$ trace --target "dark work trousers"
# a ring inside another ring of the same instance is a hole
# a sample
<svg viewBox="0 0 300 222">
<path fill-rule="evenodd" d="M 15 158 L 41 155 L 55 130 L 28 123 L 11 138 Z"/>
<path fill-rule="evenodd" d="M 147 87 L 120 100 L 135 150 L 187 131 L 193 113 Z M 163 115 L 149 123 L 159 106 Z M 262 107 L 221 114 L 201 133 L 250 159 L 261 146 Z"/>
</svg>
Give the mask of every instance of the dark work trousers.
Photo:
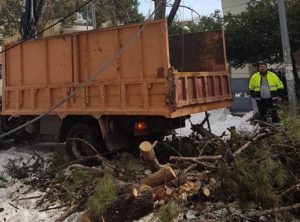
<svg viewBox="0 0 300 222">
<path fill-rule="evenodd" d="M 266 99 L 256 100 L 259 112 L 259 118 L 261 121 L 265 121 L 267 120 L 267 116 L 268 112 L 270 113 L 272 120 L 273 123 L 278 123 L 279 121 L 279 119 L 277 109 L 277 100 L 273 100 L 271 97 L 270 99 Z"/>
</svg>

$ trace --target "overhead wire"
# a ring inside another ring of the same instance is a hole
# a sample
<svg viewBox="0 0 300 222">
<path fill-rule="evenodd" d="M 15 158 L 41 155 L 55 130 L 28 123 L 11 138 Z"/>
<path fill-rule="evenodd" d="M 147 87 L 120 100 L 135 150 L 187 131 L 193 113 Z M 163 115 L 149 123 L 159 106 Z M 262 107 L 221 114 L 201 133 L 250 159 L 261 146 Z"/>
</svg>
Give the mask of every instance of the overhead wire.
<svg viewBox="0 0 300 222">
<path fill-rule="evenodd" d="M 75 90 L 52 107 L 38 116 L 15 128 L 7 132 L 0 135 L 0 139 L 12 134 L 39 120 L 50 113 L 58 108 L 71 98 L 75 96 L 76 94 L 95 81 L 99 75 L 100 75 L 112 64 L 132 45 L 137 38 L 144 30 L 151 20 L 152 17 L 158 9 L 163 0 L 161 0 L 157 6 L 143 24 L 140 28 L 126 43 L 122 48 L 120 48 L 118 52 L 117 52 L 102 66 L 93 74 L 92 74 L 91 78 L 87 80 L 78 86 Z"/>
<path fill-rule="evenodd" d="M 181 8 L 185 8 L 188 9 L 198 15 L 199 18 L 201 18 L 200 12 L 199 14 L 197 11 L 190 7 L 183 5 L 178 6 Z M 172 7 L 173 4 L 169 4 L 167 5 L 165 6 L 167 7 Z"/>
</svg>

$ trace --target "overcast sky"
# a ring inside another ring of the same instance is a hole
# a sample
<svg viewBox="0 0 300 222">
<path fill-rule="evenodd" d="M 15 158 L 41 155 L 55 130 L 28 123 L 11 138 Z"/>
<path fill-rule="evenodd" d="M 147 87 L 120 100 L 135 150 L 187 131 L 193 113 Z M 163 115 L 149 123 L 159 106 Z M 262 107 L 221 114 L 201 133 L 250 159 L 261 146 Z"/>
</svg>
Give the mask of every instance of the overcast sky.
<svg viewBox="0 0 300 222">
<path fill-rule="evenodd" d="M 208 15 L 212 13 L 217 9 L 221 10 L 221 0 L 181 0 L 181 5 L 184 5 L 190 7 L 196 11 L 201 15 Z M 146 17 L 153 10 L 154 6 L 154 4 L 152 0 L 139 0 L 140 6 L 139 5 L 139 9 Z M 187 9 L 181 8 L 179 12 L 177 13 L 179 20 L 187 20 L 192 17 L 191 11 Z M 193 12 L 193 17 L 197 17 L 198 16 L 194 13 Z M 174 0 L 170 0 L 170 4 L 171 4 L 175 1 Z"/>
</svg>

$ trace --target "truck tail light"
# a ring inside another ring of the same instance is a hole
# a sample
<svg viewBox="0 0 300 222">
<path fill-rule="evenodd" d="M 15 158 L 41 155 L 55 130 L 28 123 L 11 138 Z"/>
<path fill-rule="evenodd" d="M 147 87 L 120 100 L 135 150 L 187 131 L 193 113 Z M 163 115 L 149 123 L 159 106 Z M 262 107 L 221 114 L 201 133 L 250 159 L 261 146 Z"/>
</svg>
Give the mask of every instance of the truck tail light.
<svg viewBox="0 0 300 222">
<path fill-rule="evenodd" d="M 146 122 L 136 122 L 135 125 L 135 130 L 138 131 L 145 131 L 147 129 L 147 125 Z"/>
</svg>

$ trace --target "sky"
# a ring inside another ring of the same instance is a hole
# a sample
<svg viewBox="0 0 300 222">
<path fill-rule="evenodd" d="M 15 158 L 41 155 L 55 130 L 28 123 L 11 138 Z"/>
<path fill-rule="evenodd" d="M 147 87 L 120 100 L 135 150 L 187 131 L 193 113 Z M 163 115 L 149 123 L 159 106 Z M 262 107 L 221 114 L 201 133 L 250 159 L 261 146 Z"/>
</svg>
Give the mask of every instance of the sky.
<svg viewBox="0 0 300 222">
<path fill-rule="evenodd" d="M 181 5 L 184 5 L 189 7 L 193 9 L 198 12 L 201 16 L 204 15 L 209 15 L 214 12 L 214 10 L 218 9 L 221 10 L 221 0 L 181 0 Z M 141 12 L 146 16 L 150 14 L 154 8 L 154 2 L 151 0 L 139 0 L 140 5 L 139 8 L 140 12 Z M 177 14 L 179 20 L 187 20 L 191 18 L 193 16 L 193 17 L 197 17 L 198 16 L 194 13 L 192 15 L 190 10 L 182 8 L 180 8 L 180 10 Z M 173 0 L 169 0 L 171 5 L 175 1 Z"/>
</svg>

